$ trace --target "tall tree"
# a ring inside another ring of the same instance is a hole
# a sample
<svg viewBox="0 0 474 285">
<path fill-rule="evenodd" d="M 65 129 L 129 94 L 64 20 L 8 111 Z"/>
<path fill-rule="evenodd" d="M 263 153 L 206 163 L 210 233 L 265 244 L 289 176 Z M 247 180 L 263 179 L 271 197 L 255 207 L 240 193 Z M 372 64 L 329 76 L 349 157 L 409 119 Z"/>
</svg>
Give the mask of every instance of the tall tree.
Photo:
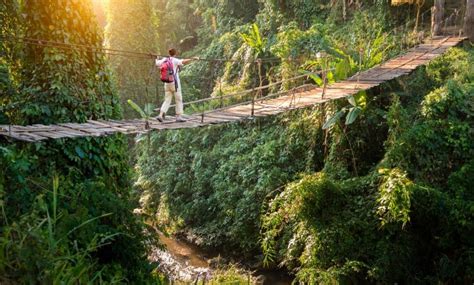
<svg viewBox="0 0 474 285">
<path fill-rule="evenodd" d="M 464 32 L 467 37 L 473 42 L 474 42 L 474 0 L 467 0 L 465 17 L 464 26 Z"/>
<path fill-rule="evenodd" d="M 442 32 L 442 23 L 444 16 L 444 7 L 445 1 L 443 0 L 435 0 L 434 4 L 431 9 L 432 17 L 431 31 L 432 35 L 436 36 L 441 34 Z"/>
<path fill-rule="evenodd" d="M 16 65 L 15 56 L 18 53 L 14 43 L 15 39 L 14 37 L 19 29 L 19 7 L 17 1 L 7 0 L 1 0 L 0 11 L 0 71 L 0 124 L 5 124 L 9 122 L 9 116 L 10 110 L 7 108 L 12 105 L 8 104 L 16 94 L 16 89 L 14 80 L 12 76 L 12 68 Z"/>
<path fill-rule="evenodd" d="M 113 89 L 103 54 L 94 52 L 102 47 L 102 39 L 92 10 L 90 1 L 75 1 L 71 0 L 58 2 L 52 0 L 42 1 L 26 0 L 24 10 L 26 27 L 25 36 L 34 40 L 32 44 L 26 45 L 23 69 L 23 84 L 25 93 L 20 116 L 27 123 L 39 123 L 84 122 L 88 119 L 120 118 L 121 114 L 118 98 Z M 77 45 L 88 46 L 84 48 Z"/>
<path fill-rule="evenodd" d="M 152 0 L 109 0 L 107 7 L 107 20 L 106 35 L 108 46 L 115 49 L 138 51 L 146 53 L 155 53 L 158 49 L 156 41 L 156 23 L 157 19 L 154 14 Z M 154 57 L 144 58 L 117 56 L 111 56 L 110 61 L 117 78 L 120 97 L 124 108 L 126 117 L 136 117 L 135 113 L 126 103 L 129 98 L 143 106 L 146 103 L 151 103 L 156 99 L 155 92 L 155 87 L 157 83 L 157 76 L 154 72 Z"/>
</svg>

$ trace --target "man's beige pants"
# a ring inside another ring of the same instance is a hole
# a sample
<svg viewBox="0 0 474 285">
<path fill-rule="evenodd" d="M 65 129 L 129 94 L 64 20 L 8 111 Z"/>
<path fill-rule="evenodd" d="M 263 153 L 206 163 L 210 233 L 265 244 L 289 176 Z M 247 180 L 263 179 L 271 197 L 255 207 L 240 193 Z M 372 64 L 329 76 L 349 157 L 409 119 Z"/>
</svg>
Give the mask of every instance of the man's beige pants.
<svg viewBox="0 0 474 285">
<path fill-rule="evenodd" d="M 162 105 L 161 110 L 164 114 L 166 114 L 171 104 L 172 98 L 174 94 L 175 99 L 176 109 L 176 115 L 179 115 L 178 116 L 183 114 L 183 104 L 181 88 L 179 88 L 176 92 L 175 83 L 166 83 L 164 84 L 165 94 L 165 100 Z"/>
</svg>

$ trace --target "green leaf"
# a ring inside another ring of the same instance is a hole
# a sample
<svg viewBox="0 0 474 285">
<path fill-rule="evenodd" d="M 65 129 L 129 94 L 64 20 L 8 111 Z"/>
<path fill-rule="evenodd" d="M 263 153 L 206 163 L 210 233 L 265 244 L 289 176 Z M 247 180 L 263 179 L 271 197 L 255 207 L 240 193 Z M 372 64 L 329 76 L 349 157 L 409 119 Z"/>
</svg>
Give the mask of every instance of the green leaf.
<svg viewBox="0 0 474 285">
<path fill-rule="evenodd" d="M 350 75 L 351 71 L 351 64 L 349 59 L 345 58 L 337 63 L 335 66 L 335 70 L 334 75 L 336 79 L 337 80 L 344 79 L 348 77 Z"/>
<path fill-rule="evenodd" d="M 83 151 L 79 146 L 76 146 L 75 148 L 76 154 L 82 159 L 83 157 L 84 159 L 86 155 Z"/>
<path fill-rule="evenodd" d="M 355 107 L 356 105 L 357 107 L 356 101 L 354 97 L 355 96 L 350 96 L 349 98 L 348 96 L 348 101 L 351 105 Z"/>
<path fill-rule="evenodd" d="M 326 76 L 327 76 L 327 82 L 330 84 L 335 82 L 334 75 L 332 71 L 329 71 Z"/>
<path fill-rule="evenodd" d="M 304 70 L 299 70 L 299 72 L 300 72 L 307 75 L 319 86 L 321 86 L 323 85 L 323 81 L 320 77 L 320 76 L 315 73 Z"/>
<path fill-rule="evenodd" d="M 348 115 L 347 113 L 345 124 L 348 125 L 352 124 L 357 118 L 361 112 L 361 108 L 359 107 L 354 107 L 350 109 Z"/>
<path fill-rule="evenodd" d="M 359 91 L 358 93 L 353 96 L 355 100 L 357 106 L 361 107 L 362 109 L 366 109 L 365 108 L 367 104 L 367 93 L 364 89 L 363 91 Z"/>
<path fill-rule="evenodd" d="M 127 102 L 134 110 L 140 114 L 143 119 L 147 118 L 147 115 L 146 114 L 141 107 L 139 107 L 136 103 L 129 99 L 128 101 L 127 99 Z"/>
<path fill-rule="evenodd" d="M 256 43 L 258 47 L 262 47 L 263 45 L 262 39 L 260 34 L 259 29 L 256 23 L 255 22 L 252 26 L 255 39 L 256 39 Z"/>
<path fill-rule="evenodd" d="M 149 103 L 148 103 L 144 105 L 146 106 L 145 107 L 144 112 L 147 116 L 148 117 L 149 117 L 153 114 L 155 107 L 153 104 Z"/>
<path fill-rule="evenodd" d="M 340 120 L 346 111 L 346 109 L 344 108 L 339 111 L 332 117 L 328 120 L 326 122 L 323 126 L 322 129 L 325 130 L 330 128 L 331 127 Z"/>
</svg>

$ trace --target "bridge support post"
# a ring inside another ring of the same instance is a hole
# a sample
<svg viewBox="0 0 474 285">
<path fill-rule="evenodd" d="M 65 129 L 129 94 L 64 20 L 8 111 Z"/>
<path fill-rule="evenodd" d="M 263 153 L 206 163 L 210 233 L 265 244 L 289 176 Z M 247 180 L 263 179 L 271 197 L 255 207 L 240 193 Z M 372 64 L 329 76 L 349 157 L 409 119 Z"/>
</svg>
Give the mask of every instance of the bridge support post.
<svg viewBox="0 0 474 285">
<path fill-rule="evenodd" d="M 219 81 L 219 90 L 220 104 L 220 108 L 223 108 L 223 99 L 222 84 L 222 77 Z"/>
<path fill-rule="evenodd" d="M 252 96 L 251 107 L 251 117 L 254 117 L 254 113 L 255 99 L 255 95 Z"/>
<path fill-rule="evenodd" d="M 324 98 L 326 92 L 327 84 L 327 70 L 324 70 L 323 73 L 323 87 L 322 94 L 321 98 Z"/>
</svg>

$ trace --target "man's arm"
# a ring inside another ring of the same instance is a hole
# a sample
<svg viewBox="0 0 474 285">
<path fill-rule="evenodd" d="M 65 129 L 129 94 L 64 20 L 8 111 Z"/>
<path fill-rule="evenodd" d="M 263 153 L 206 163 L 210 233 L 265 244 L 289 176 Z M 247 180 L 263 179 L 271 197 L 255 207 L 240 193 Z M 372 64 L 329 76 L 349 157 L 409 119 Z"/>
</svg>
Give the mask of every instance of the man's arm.
<svg viewBox="0 0 474 285">
<path fill-rule="evenodd" d="M 164 60 L 164 58 L 160 59 L 157 57 L 155 60 L 155 66 L 160 67 Z"/>
<path fill-rule="evenodd" d="M 199 57 L 192 57 L 194 58 L 184 59 L 182 60 L 182 64 L 185 65 L 193 61 L 198 60 L 199 60 Z"/>
</svg>

